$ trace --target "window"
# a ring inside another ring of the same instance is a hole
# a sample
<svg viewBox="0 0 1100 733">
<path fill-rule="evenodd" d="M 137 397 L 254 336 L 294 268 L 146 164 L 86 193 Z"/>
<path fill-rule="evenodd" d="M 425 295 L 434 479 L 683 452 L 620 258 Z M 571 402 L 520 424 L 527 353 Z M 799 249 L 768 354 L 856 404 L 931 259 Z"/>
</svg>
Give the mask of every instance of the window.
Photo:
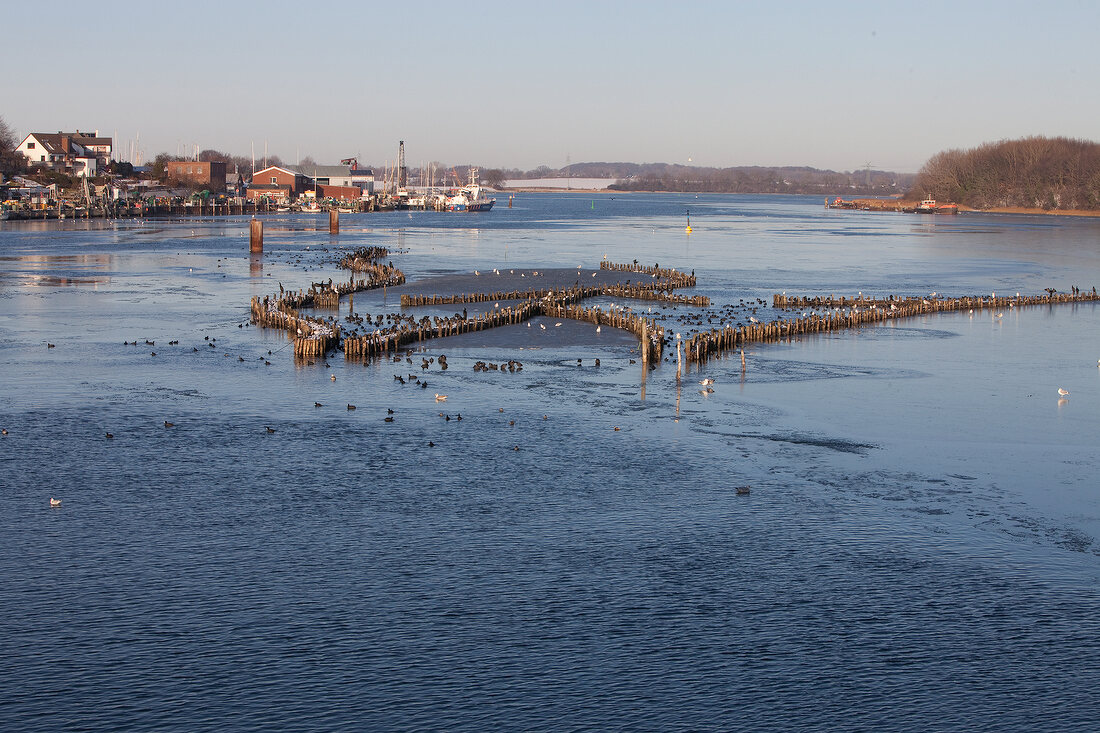
<svg viewBox="0 0 1100 733">
<path fill-rule="evenodd" d="M 276 183 L 277 185 L 277 177 L 273 176 L 271 178 L 271 184 L 275 185 Z"/>
<path fill-rule="evenodd" d="M 29 150 L 35 149 L 35 143 L 33 142 L 28 142 L 26 147 Z"/>
</svg>

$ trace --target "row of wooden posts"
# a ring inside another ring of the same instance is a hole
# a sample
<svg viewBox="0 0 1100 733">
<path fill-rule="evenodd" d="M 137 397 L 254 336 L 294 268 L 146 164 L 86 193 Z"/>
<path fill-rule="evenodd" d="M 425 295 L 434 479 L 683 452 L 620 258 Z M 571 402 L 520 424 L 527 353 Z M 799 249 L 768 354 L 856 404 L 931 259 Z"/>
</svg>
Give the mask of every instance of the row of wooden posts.
<svg viewBox="0 0 1100 733">
<path fill-rule="evenodd" d="M 696 283 L 696 278 L 693 270 L 690 274 L 671 268 L 650 267 L 633 263 L 616 263 L 603 259 L 600 264 L 600 269 L 608 271 L 631 272 L 650 275 L 652 277 L 660 278 L 675 283 L 675 287 L 694 287 Z"/>
<path fill-rule="evenodd" d="M 575 292 L 554 298 L 530 299 L 514 305 L 495 309 L 470 317 L 436 318 L 430 323 L 403 324 L 360 336 L 343 338 L 345 358 L 375 358 L 395 352 L 409 344 L 509 325 L 515 325 L 539 316 L 587 321 L 599 326 L 606 326 L 627 330 L 639 337 L 642 363 L 659 362 L 662 353 L 664 329 L 653 321 L 619 309 L 604 311 L 598 308 L 582 308 L 574 304 Z"/>
<path fill-rule="evenodd" d="M 506 291 L 465 293 L 447 295 L 431 294 L 401 294 L 401 307 L 408 307 L 537 299 L 548 297 L 560 297 L 564 294 L 579 294 L 579 298 L 600 297 L 614 297 L 665 302 L 672 304 L 705 307 L 710 306 L 710 299 L 705 296 L 682 296 L 672 293 L 674 285 L 659 281 L 654 283 L 577 286 L 560 289 L 549 288 Z"/>
<path fill-rule="evenodd" d="M 663 278 L 651 284 L 574 286 L 569 288 L 452 295 L 402 295 L 401 307 L 510 300 L 521 302 L 468 317 L 425 318 L 342 340 L 340 325 L 300 314 L 299 309 L 309 307 L 338 307 L 340 296 L 362 290 L 405 283 L 404 273 L 392 266 L 360 261 L 355 269 L 368 275 L 356 282 L 354 276 L 346 283 L 311 283 L 310 289 L 288 294 L 281 287 L 278 299 L 252 297 L 251 308 L 253 321 L 260 325 L 284 329 L 294 338 L 296 357 L 317 357 L 342 344 L 346 358 L 372 358 L 393 353 L 412 343 L 521 323 L 537 316 L 572 319 L 629 331 L 638 337 L 643 365 L 661 360 L 666 331 L 654 321 L 621 309 L 584 308 L 576 304 L 587 297 L 603 296 L 655 300 L 705 307 L 711 302 L 703 296 L 687 297 L 670 293 L 673 287 L 695 286 L 695 276 L 676 271 L 603 261 L 600 268 L 607 270 L 639 272 Z M 1100 300 L 1095 288 L 1090 292 L 1058 293 L 1052 290 L 1040 296 L 908 297 L 873 298 L 860 294 L 853 298 L 788 296 L 784 293 L 773 295 L 773 306 L 780 309 L 830 309 L 796 318 L 717 329 L 697 333 L 679 343 L 687 362 L 701 363 L 748 344 L 857 327 L 861 325 L 946 311 L 1002 309 Z"/>
<path fill-rule="evenodd" d="M 998 297 L 993 293 L 989 296 L 970 296 L 959 298 L 943 298 L 939 296 L 915 297 L 902 297 L 891 295 L 884 298 L 874 298 L 860 294 L 855 297 L 809 297 L 789 296 L 784 293 L 773 295 L 773 307 L 786 309 L 861 308 L 917 308 L 917 313 L 922 313 L 977 308 L 1003 308 L 1096 300 L 1098 296 L 1095 288 L 1090 292 L 1064 293 L 1048 291 L 1046 295 L 1026 296 L 1019 295 Z"/>
<path fill-rule="evenodd" d="M 309 290 L 300 290 L 296 293 L 286 293 L 280 283 L 280 294 L 278 298 L 254 296 L 251 300 L 250 309 L 253 322 L 264 327 L 280 328 L 287 331 L 294 340 L 294 352 L 296 356 L 307 357 L 320 356 L 341 344 L 341 332 L 339 324 L 303 315 L 299 311 L 305 307 L 338 308 L 340 296 L 391 285 L 399 285 L 405 283 L 405 276 L 400 270 L 388 265 L 373 265 L 365 271 L 368 277 L 357 280 L 353 276 L 347 283 L 334 283 L 332 279 L 325 283 L 312 283 Z"/>
<path fill-rule="evenodd" d="M 999 311 L 1009 308 L 1082 302 L 1099 301 L 1100 297 L 1095 291 L 1089 292 L 1067 293 L 1051 293 L 1039 296 L 988 297 L 982 296 L 954 298 L 911 298 L 874 301 L 860 298 L 835 300 L 836 304 L 845 301 L 849 307 L 823 313 L 737 327 L 726 327 L 698 333 L 684 340 L 683 345 L 686 361 L 699 363 L 721 356 L 724 352 L 753 343 L 783 340 L 803 335 L 853 328 L 863 325 L 939 312 L 967 310 L 990 310 Z M 777 308 L 796 308 L 817 307 L 815 298 L 805 298 L 780 294 L 772 297 Z"/>
</svg>

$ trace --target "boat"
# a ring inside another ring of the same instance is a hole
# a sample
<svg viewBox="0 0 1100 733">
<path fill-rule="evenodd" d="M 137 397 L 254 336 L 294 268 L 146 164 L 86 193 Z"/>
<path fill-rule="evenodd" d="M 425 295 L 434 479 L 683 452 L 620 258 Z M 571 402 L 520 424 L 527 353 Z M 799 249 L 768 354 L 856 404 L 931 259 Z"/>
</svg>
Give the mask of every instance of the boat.
<svg viewBox="0 0 1100 733">
<path fill-rule="evenodd" d="M 950 214 L 958 214 L 958 205 L 954 203 L 950 203 L 938 204 L 936 200 L 931 198 L 923 199 L 913 210 L 917 213 Z"/>
<path fill-rule="evenodd" d="M 478 168 L 470 168 L 470 183 L 454 195 L 449 196 L 446 200 L 446 211 L 454 211 L 482 212 L 491 210 L 496 200 L 485 196 L 482 188 L 478 182 Z"/>
</svg>

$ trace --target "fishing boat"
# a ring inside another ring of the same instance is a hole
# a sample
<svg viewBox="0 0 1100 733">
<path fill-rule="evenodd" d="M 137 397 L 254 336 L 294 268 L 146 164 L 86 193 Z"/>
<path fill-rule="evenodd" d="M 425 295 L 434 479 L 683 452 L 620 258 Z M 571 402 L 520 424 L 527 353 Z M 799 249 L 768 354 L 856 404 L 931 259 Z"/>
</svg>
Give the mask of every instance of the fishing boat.
<svg viewBox="0 0 1100 733">
<path fill-rule="evenodd" d="M 478 182 L 478 168 L 470 168 L 470 183 L 458 192 L 446 199 L 446 211 L 458 211 L 479 212 L 491 210 L 496 200 L 485 196 L 482 188 Z"/>
</svg>

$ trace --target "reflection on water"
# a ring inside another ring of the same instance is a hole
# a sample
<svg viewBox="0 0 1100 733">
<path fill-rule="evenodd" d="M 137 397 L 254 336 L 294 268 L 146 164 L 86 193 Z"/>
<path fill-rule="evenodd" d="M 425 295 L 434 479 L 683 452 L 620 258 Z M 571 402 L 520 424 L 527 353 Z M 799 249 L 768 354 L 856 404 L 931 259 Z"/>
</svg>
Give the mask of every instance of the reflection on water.
<svg viewBox="0 0 1100 733">
<path fill-rule="evenodd" d="M 272 728 L 605 728 L 612 716 L 631 729 L 912 728 L 1088 729 L 1100 711 L 1091 673 L 1100 664 L 1098 576 L 1100 429 L 1100 320 L 1094 304 L 990 314 L 950 313 L 753 347 L 675 379 L 675 356 L 644 374 L 629 339 L 607 332 L 545 343 L 532 336 L 443 340 L 398 361 L 293 360 L 287 335 L 248 326 L 248 298 L 346 275 L 333 267 L 342 249 L 384 244 L 410 279 L 497 267 L 595 267 L 603 256 L 694 269 L 717 306 L 787 293 L 951 295 L 1090 287 L 1100 279 L 1097 222 L 1031 217 L 954 217 L 952 221 L 822 209 L 819 200 L 784 197 L 603 195 L 527 194 L 485 217 L 413 212 L 344 215 L 335 240 L 305 218 L 267 219 L 264 257 L 248 257 L 247 218 L 0 227 L 0 423 L 9 433 L 0 438 L 0 613 L 8 620 L 0 687 L 18 691 L 0 710 L 3 728 L 210 730 L 237 727 L 242 719 L 280 721 Z M 393 293 L 356 293 L 356 312 L 380 314 L 399 309 Z M 98 279 L 97 288 L 22 287 L 31 278 Z M 521 360 L 521 372 L 474 371 L 476 362 Z M 687 204 L 695 232 L 681 236 Z"/>
</svg>

